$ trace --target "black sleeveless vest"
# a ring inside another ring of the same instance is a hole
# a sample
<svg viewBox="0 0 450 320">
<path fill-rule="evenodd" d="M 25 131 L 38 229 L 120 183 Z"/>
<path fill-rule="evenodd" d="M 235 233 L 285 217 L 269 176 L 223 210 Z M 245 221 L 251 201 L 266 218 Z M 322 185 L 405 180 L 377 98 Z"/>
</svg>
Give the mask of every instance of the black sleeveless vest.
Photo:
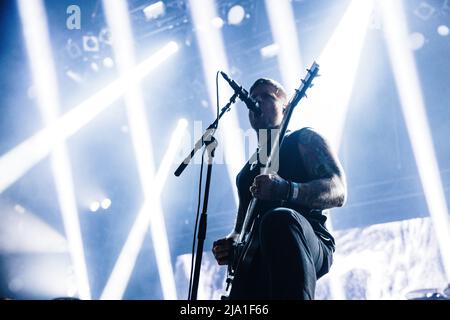
<svg viewBox="0 0 450 320">
<path fill-rule="evenodd" d="M 286 133 L 285 137 L 281 146 L 279 156 L 279 166 L 278 175 L 287 180 L 300 183 L 304 183 L 315 179 L 308 176 L 298 149 L 298 141 L 302 130 L 308 130 L 308 127 L 303 129 L 290 133 Z M 335 246 L 334 239 L 325 226 L 325 222 L 327 218 L 322 212 L 322 210 L 312 209 L 305 207 L 288 203 L 281 205 L 281 201 L 263 201 L 259 200 L 256 209 L 259 214 L 263 214 L 272 209 L 279 207 L 284 207 L 292 209 L 303 215 L 310 223 L 315 232 L 327 246 L 334 250 Z M 255 177 L 260 174 L 260 168 L 248 160 L 237 176 L 236 181 L 239 196 L 241 203 L 246 210 L 252 197 L 249 189 L 252 184 Z"/>
</svg>

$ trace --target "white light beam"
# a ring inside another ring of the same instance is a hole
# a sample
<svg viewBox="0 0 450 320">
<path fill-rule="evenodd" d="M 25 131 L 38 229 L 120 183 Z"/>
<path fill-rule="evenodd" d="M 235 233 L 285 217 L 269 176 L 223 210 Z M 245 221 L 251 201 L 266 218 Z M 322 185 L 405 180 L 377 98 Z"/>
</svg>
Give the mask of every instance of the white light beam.
<svg viewBox="0 0 450 320">
<path fill-rule="evenodd" d="M 222 35 L 219 29 L 211 27 L 211 20 L 218 16 L 213 1 L 194 0 L 190 0 L 190 9 L 202 59 L 204 75 L 208 90 L 210 103 L 214 116 L 216 113 L 216 89 L 215 78 L 216 72 L 220 70 L 226 72 L 229 70 L 225 48 L 223 42 Z M 224 151 L 225 161 L 236 204 L 238 203 L 238 195 L 235 187 L 235 178 L 241 167 L 246 160 L 244 156 L 243 136 L 242 136 L 236 111 L 234 107 L 220 120 L 219 141 L 224 141 Z M 220 78 L 219 87 L 219 91 L 222 97 L 222 101 L 226 101 L 232 95 L 232 91 L 224 81 Z"/>
<path fill-rule="evenodd" d="M 408 42 L 408 28 L 402 1 L 398 0 L 378 0 L 382 14 L 382 20 L 392 68 L 394 75 L 403 113 L 417 166 L 425 195 L 430 215 L 432 219 L 448 281 L 450 281 L 450 225 L 447 205 L 433 145 L 432 136 L 428 122 L 427 114 L 415 61 Z"/>
<path fill-rule="evenodd" d="M 313 127 L 323 134 L 329 141 L 332 147 L 337 150 L 339 147 L 354 83 L 359 64 L 362 49 L 367 32 L 374 6 L 374 0 L 361 1 L 357 0 L 352 0 L 327 44 L 317 61 L 320 66 L 319 72 L 321 76 L 314 81 L 314 87 L 309 90 L 308 97 L 300 107 L 294 112 L 289 127 L 294 130 L 306 126 Z"/>
<path fill-rule="evenodd" d="M 290 0 L 265 0 L 266 9 L 275 43 L 278 44 L 278 62 L 283 82 L 288 94 L 293 93 L 295 89 L 299 87 L 301 77 L 304 71 L 300 53 L 298 37 L 295 19 Z"/>
<path fill-rule="evenodd" d="M 49 154 L 59 143 L 64 141 L 90 122 L 125 93 L 128 88 L 137 85 L 140 81 L 158 66 L 165 61 L 172 55 L 178 51 L 178 44 L 172 41 L 135 67 L 127 71 L 127 73 L 75 107 L 40 131 L 0 157 L 0 194 L 26 173 L 30 169 Z"/>
<path fill-rule="evenodd" d="M 309 90 L 307 99 L 294 112 L 289 126 L 293 131 L 306 126 L 312 127 L 325 136 L 334 150 L 339 151 L 341 138 L 349 106 L 349 102 L 354 84 L 364 42 L 367 32 L 374 6 L 373 0 L 365 1 L 353 0 L 347 8 L 338 25 L 317 60 L 320 67 L 319 73 L 321 76 L 314 81 L 314 87 Z M 338 277 L 331 273 L 329 277 L 332 297 L 339 300 L 345 299 L 345 293 Z M 329 230 L 333 230 L 331 215 L 329 215 L 327 223 Z"/>
<path fill-rule="evenodd" d="M 55 68 L 52 54 L 44 5 L 41 0 L 19 0 L 18 5 L 33 79 L 36 88 L 39 108 L 46 126 L 54 123 L 58 117 L 59 105 L 58 87 Z M 84 254 L 82 238 L 81 234 L 70 163 L 66 148 L 62 141 L 55 145 L 51 158 L 51 165 L 66 235 L 68 242 L 69 250 L 76 277 L 79 298 L 86 300 L 91 298 L 89 283 Z"/>
<path fill-rule="evenodd" d="M 149 225 L 160 226 L 165 226 L 154 219 L 160 219 L 161 215 L 151 215 L 151 210 L 154 210 L 151 205 L 152 199 L 148 199 L 142 206 L 134 223 L 124 246 L 123 247 L 101 296 L 101 299 L 118 299 L 122 297 L 143 242 L 145 234 L 148 229 Z M 176 129 L 173 134 L 168 148 L 162 160 L 154 181 L 155 186 L 154 193 L 154 198 L 159 198 L 170 171 L 171 165 L 176 157 L 179 146 L 181 142 L 187 126 L 187 120 L 180 120 Z M 161 234 L 166 234 L 165 228 L 159 229 L 154 227 L 151 231 L 155 238 L 161 237 Z M 161 250 L 162 253 L 168 253 L 170 249 Z M 168 269 L 162 271 L 167 273 L 172 272 Z M 170 275 L 162 275 L 161 278 L 166 278 Z M 171 259 L 168 255 L 165 259 Z"/>
<path fill-rule="evenodd" d="M 130 126 L 130 132 L 134 149 L 140 180 L 144 195 L 144 202 L 148 203 L 145 214 L 151 219 L 151 235 L 155 253 L 163 295 L 165 299 L 176 299 L 176 289 L 167 236 L 163 213 L 159 197 L 155 196 L 155 190 L 160 187 L 156 183 L 154 179 L 155 175 L 154 159 L 152 145 L 150 138 L 150 131 L 147 124 L 147 116 L 145 110 L 145 104 L 139 84 L 129 88 L 125 93 L 125 100 L 128 119 Z M 127 3 L 123 0 L 111 1 L 103 0 L 103 6 L 108 24 L 112 34 L 114 51 L 119 71 L 121 74 L 125 74 L 129 69 L 135 66 L 135 56 L 131 24 L 129 20 Z M 142 223 L 138 218 L 138 222 Z"/>
</svg>

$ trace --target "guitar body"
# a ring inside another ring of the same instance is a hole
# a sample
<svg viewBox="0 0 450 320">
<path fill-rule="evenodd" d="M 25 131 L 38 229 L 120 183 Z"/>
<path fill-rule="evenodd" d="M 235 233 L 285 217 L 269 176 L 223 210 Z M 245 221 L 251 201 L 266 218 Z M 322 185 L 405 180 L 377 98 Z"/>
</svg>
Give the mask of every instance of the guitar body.
<svg viewBox="0 0 450 320">
<path fill-rule="evenodd" d="M 233 282 L 229 295 L 229 300 L 238 299 L 241 295 L 243 280 L 248 277 L 251 271 L 251 267 L 255 260 L 255 258 L 258 253 L 260 246 L 259 238 L 258 234 L 259 224 L 259 219 L 257 218 L 253 226 L 253 230 L 249 235 L 248 240 L 242 244 L 242 247 L 236 250 L 241 253 L 238 255 L 235 264 L 232 268 L 234 274 L 232 282 Z"/>
</svg>

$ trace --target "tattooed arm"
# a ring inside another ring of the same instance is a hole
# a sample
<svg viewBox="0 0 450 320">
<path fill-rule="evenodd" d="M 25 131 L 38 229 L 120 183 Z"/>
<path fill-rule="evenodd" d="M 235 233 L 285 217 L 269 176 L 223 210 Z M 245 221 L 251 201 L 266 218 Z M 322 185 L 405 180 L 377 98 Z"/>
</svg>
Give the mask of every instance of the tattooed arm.
<svg viewBox="0 0 450 320">
<path fill-rule="evenodd" d="M 305 183 L 299 183 L 298 196 L 290 201 L 313 209 L 325 209 L 342 206 L 345 202 L 347 192 L 345 175 L 341 165 L 338 159 L 324 138 L 311 129 L 307 128 L 301 131 L 298 142 L 298 147 L 307 173 L 311 180 Z"/>
</svg>

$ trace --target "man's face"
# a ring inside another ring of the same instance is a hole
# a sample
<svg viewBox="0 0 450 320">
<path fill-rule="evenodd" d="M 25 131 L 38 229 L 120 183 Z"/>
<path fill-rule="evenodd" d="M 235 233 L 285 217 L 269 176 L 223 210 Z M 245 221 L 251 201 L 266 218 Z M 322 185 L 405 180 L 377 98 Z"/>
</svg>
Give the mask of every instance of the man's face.
<svg viewBox="0 0 450 320">
<path fill-rule="evenodd" d="M 282 98 L 278 98 L 276 94 L 277 90 L 273 85 L 269 84 L 261 84 L 255 87 L 251 93 L 251 96 L 258 102 L 261 109 L 261 115 L 257 116 L 251 111 L 249 111 L 249 117 L 250 123 L 253 129 L 257 130 L 262 129 L 267 129 L 278 128 L 283 118 L 283 113 L 284 107 Z"/>
</svg>

